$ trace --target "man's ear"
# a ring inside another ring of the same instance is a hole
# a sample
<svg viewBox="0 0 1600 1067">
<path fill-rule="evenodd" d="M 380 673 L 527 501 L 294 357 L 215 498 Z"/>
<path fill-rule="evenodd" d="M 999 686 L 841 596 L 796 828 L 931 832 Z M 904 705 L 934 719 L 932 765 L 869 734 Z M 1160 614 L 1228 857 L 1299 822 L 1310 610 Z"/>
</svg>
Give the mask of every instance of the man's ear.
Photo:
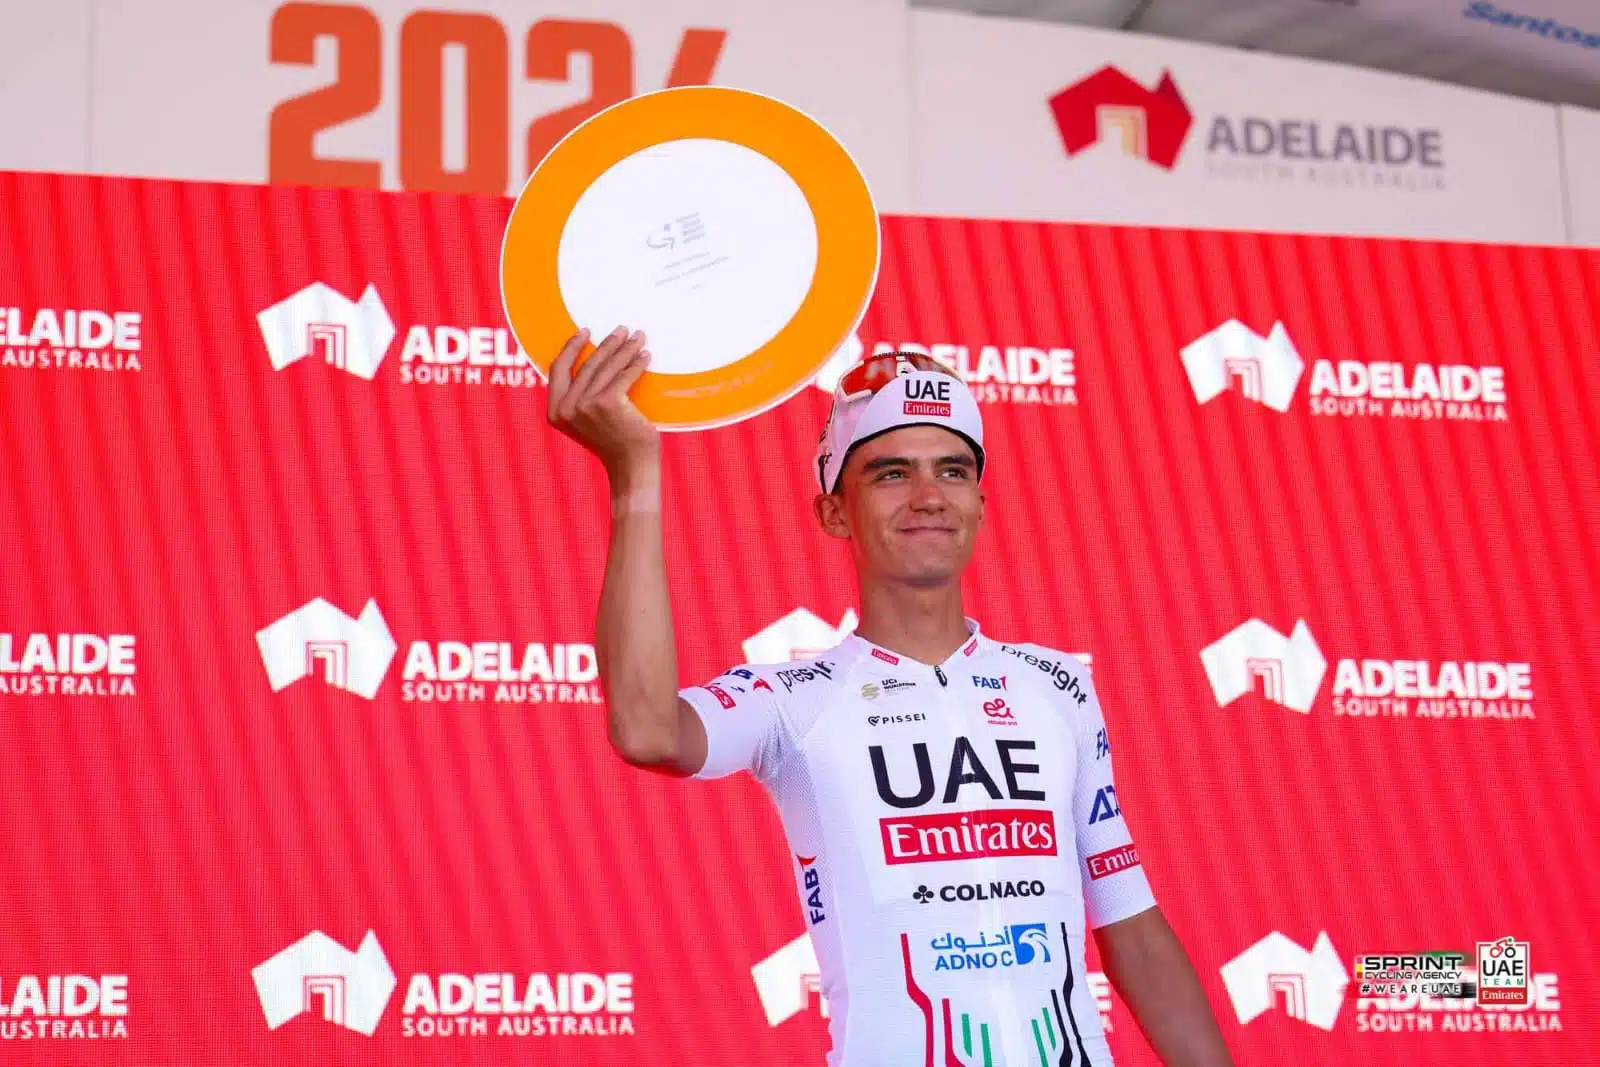
<svg viewBox="0 0 1600 1067">
<path fill-rule="evenodd" d="M 814 499 L 813 504 L 814 512 L 824 532 L 831 536 L 842 539 L 848 539 L 850 531 L 844 508 L 842 495 L 819 493 Z"/>
</svg>

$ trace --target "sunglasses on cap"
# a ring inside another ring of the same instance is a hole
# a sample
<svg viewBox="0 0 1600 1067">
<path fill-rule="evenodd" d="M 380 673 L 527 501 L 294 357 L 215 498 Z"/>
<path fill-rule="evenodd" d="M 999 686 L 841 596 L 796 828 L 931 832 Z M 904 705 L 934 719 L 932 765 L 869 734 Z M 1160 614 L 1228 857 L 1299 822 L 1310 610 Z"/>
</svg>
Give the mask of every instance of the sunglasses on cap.
<svg viewBox="0 0 1600 1067">
<path fill-rule="evenodd" d="M 950 368 L 929 356 L 912 352 L 887 352 L 869 358 L 851 368 L 842 378 L 840 383 L 843 399 L 849 400 L 875 394 L 899 375 L 902 367 L 907 365 L 916 370 L 942 373 L 955 377 Z"/>
</svg>

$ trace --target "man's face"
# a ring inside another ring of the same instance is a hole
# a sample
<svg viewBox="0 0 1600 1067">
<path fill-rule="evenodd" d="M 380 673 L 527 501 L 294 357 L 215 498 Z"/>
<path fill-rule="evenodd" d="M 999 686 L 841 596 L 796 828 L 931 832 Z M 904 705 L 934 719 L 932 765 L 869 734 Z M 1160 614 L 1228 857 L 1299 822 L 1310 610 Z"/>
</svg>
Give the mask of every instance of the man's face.
<svg viewBox="0 0 1600 1067">
<path fill-rule="evenodd" d="M 971 447 L 960 436 L 938 427 L 918 426 L 889 431 L 856 448 L 845 463 L 836 493 L 817 497 L 816 512 L 826 532 L 850 539 L 857 566 L 865 573 L 912 586 L 938 587 L 956 580 L 972 554 L 984 516 L 985 499 L 977 479 L 977 461 Z"/>
</svg>

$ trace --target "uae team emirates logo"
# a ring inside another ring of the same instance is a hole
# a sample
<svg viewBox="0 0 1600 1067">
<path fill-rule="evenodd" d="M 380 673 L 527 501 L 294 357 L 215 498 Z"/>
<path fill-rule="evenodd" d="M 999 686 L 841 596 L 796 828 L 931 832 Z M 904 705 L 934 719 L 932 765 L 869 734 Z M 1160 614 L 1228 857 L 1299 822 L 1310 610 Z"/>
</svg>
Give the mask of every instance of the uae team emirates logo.
<svg viewBox="0 0 1600 1067">
<path fill-rule="evenodd" d="M 934 760 L 925 741 L 910 745 L 910 752 L 888 752 L 883 744 L 868 748 L 879 799 L 894 809 L 918 809 L 936 802 L 953 807 L 960 802 L 962 789 L 982 789 L 987 801 L 1046 802 L 1045 790 L 1035 787 L 1039 770 L 1035 741 L 1010 738 L 991 742 L 996 755 L 991 757 L 992 771 L 979 755 L 979 747 L 963 736 L 956 738 L 951 752 Z M 1018 806 L 977 810 L 946 810 L 881 817 L 879 823 L 885 863 L 893 865 L 1001 857 L 1056 855 L 1058 846 L 1053 813 L 1049 808 Z M 913 791 L 903 792 L 890 772 L 891 762 L 897 769 L 914 762 L 918 782 Z M 931 769 L 935 765 L 949 768 L 948 780 L 939 786 Z"/>
</svg>

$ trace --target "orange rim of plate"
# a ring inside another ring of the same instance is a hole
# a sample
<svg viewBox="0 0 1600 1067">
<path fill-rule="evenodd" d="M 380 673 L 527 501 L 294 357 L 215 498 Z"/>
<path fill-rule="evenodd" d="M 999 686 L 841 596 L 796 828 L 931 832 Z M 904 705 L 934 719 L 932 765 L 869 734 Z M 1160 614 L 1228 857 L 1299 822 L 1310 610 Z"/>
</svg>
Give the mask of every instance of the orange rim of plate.
<svg viewBox="0 0 1600 1067">
<path fill-rule="evenodd" d="M 713 370 L 687 374 L 645 373 L 629 393 L 637 407 L 662 429 L 688 429 L 731 423 L 781 403 L 807 383 L 857 326 L 875 285 L 881 250 L 877 214 L 867 185 L 852 157 L 824 127 L 802 112 L 763 94 L 722 87 L 697 86 L 657 91 L 614 104 L 574 129 L 538 165 L 516 200 L 501 243 L 500 285 L 505 314 L 519 345 L 547 379 L 556 354 L 578 329 L 561 295 L 557 271 L 560 239 L 578 199 L 602 174 L 627 157 L 661 143 L 688 138 L 720 139 L 752 149 L 776 163 L 799 186 L 812 212 L 817 232 L 817 261 L 811 285 L 795 315 L 769 342 L 738 360 Z"/>
</svg>

